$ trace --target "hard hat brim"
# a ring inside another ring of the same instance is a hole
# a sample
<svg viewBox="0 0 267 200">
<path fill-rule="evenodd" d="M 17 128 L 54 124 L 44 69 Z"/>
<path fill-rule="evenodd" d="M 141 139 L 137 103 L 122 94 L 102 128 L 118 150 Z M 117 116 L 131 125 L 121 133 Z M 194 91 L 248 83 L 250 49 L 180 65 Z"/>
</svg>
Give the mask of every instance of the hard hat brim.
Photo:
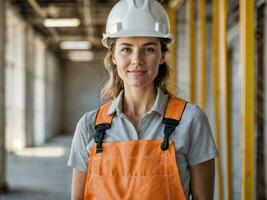
<svg viewBox="0 0 267 200">
<path fill-rule="evenodd" d="M 132 32 L 128 30 L 129 31 L 122 31 L 112 34 L 103 34 L 103 37 L 102 42 L 104 46 L 108 48 L 109 47 L 107 43 L 107 39 L 112 38 L 130 37 L 151 37 L 164 38 L 169 40 L 168 44 L 169 43 L 173 43 L 174 42 L 173 35 L 171 34 L 163 34 L 159 32 L 150 31 L 144 30 L 146 31 L 138 30 L 140 31 L 135 30 Z"/>
</svg>

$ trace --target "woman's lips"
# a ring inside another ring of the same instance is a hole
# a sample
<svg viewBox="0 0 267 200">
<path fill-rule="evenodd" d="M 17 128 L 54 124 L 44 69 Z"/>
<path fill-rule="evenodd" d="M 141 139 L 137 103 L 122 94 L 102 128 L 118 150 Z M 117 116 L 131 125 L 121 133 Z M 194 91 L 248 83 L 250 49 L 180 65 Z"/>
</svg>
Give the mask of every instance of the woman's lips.
<svg viewBox="0 0 267 200">
<path fill-rule="evenodd" d="M 138 76 L 145 74 L 147 71 L 145 70 L 129 70 L 128 73 Z"/>
</svg>

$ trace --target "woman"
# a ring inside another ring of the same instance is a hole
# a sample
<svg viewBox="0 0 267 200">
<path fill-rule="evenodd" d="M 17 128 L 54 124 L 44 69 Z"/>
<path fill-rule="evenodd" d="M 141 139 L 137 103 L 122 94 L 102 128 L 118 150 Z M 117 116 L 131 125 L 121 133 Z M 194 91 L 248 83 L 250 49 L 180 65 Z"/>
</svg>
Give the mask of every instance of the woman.
<svg viewBox="0 0 267 200">
<path fill-rule="evenodd" d="M 132 199 L 172 199 L 189 199 L 191 194 L 193 199 L 201 199 L 206 200 L 213 199 L 214 181 L 214 158 L 218 156 L 207 118 L 198 106 L 188 103 L 170 94 L 167 87 L 167 83 L 169 75 L 169 68 L 165 61 L 167 46 L 173 40 L 169 28 L 169 19 L 163 7 L 156 0 L 121 0 L 114 7 L 109 15 L 103 40 L 103 44 L 109 49 L 104 62 L 110 76 L 108 82 L 102 91 L 102 98 L 110 101 L 102 106 L 97 110 L 86 113 L 79 121 L 74 136 L 68 165 L 73 167 L 72 192 L 72 199 L 100 199 L 107 200 Z"/>
</svg>

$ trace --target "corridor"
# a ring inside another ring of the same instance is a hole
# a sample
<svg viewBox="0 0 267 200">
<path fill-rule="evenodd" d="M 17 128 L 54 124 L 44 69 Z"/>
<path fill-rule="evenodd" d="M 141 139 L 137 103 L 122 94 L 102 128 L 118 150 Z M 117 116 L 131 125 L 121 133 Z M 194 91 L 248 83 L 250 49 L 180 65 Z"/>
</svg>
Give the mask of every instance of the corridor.
<svg viewBox="0 0 267 200">
<path fill-rule="evenodd" d="M 72 170 L 67 164 L 72 139 L 79 120 L 85 113 L 96 109 L 107 100 L 114 98 L 103 99 L 103 87 L 114 80 L 122 81 L 120 77 L 116 79 L 109 76 L 110 72 L 119 75 L 114 60 L 105 63 L 104 59 L 108 51 L 102 42 L 108 16 L 113 6 L 119 2 L 138 2 L 135 0 L 0 0 L 0 200 L 70 200 Z M 197 105 L 206 113 L 215 142 L 220 156 L 216 160 L 214 200 L 267 200 L 267 61 L 267 0 L 149 0 L 150 4 L 163 4 L 170 21 L 164 25 L 159 19 L 151 27 L 164 30 L 169 26 L 175 42 L 168 46 L 168 51 L 164 57 L 171 73 L 166 86 L 169 91 L 180 98 Z M 109 64 L 115 68 L 108 72 Z M 157 12 L 153 11 L 151 15 L 154 19 Z M 116 20 L 117 30 L 121 25 Z M 131 18 L 136 24 L 137 18 Z M 88 149 L 82 151 L 85 156 Z M 78 156 L 79 162 L 82 156 Z M 9 191 L 5 191 L 8 185 Z"/>
<path fill-rule="evenodd" d="M 1 196 L 0 200 L 65 200 L 70 199 L 71 175 L 71 169 L 66 164 L 68 158 L 70 145 L 71 145 L 71 137 L 65 136 L 54 138 L 52 141 L 42 146 L 34 148 L 27 148 L 17 154 L 8 154 L 7 161 L 8 164 L 7 169 L 7 180 L 11 189 L 9 193 Z"/>
</svg>

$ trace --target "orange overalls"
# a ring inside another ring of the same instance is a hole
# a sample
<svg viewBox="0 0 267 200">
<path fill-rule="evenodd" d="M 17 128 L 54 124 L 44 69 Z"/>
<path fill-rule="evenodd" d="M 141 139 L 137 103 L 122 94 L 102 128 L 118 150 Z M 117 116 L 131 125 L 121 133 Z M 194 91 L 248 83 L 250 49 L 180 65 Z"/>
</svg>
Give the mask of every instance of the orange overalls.
<svg viewBox="0 0 267 200">
<path fill-rule="evenodd" d="M 95 139 L 96 143 L 90 150 L 90 154 L 84 198 L 86 200 L 174 200 L 186 200 L 181 183 L 176 162 L 174 142 L 169 140 L 170 136 L 179 122 L 187 102 L 170 95 L 163 119 L 163 124 L 165 125 L 163 141 L 159 140 L 137 140 L 103 143 L 102 144 L 106 129 L 110 128 L 113 116 L 105 114 L 112 103 L 108 103 L 100 107 L 97 113 L 95 124 L 96 130 L 96 134 Z"/>
</svg>

